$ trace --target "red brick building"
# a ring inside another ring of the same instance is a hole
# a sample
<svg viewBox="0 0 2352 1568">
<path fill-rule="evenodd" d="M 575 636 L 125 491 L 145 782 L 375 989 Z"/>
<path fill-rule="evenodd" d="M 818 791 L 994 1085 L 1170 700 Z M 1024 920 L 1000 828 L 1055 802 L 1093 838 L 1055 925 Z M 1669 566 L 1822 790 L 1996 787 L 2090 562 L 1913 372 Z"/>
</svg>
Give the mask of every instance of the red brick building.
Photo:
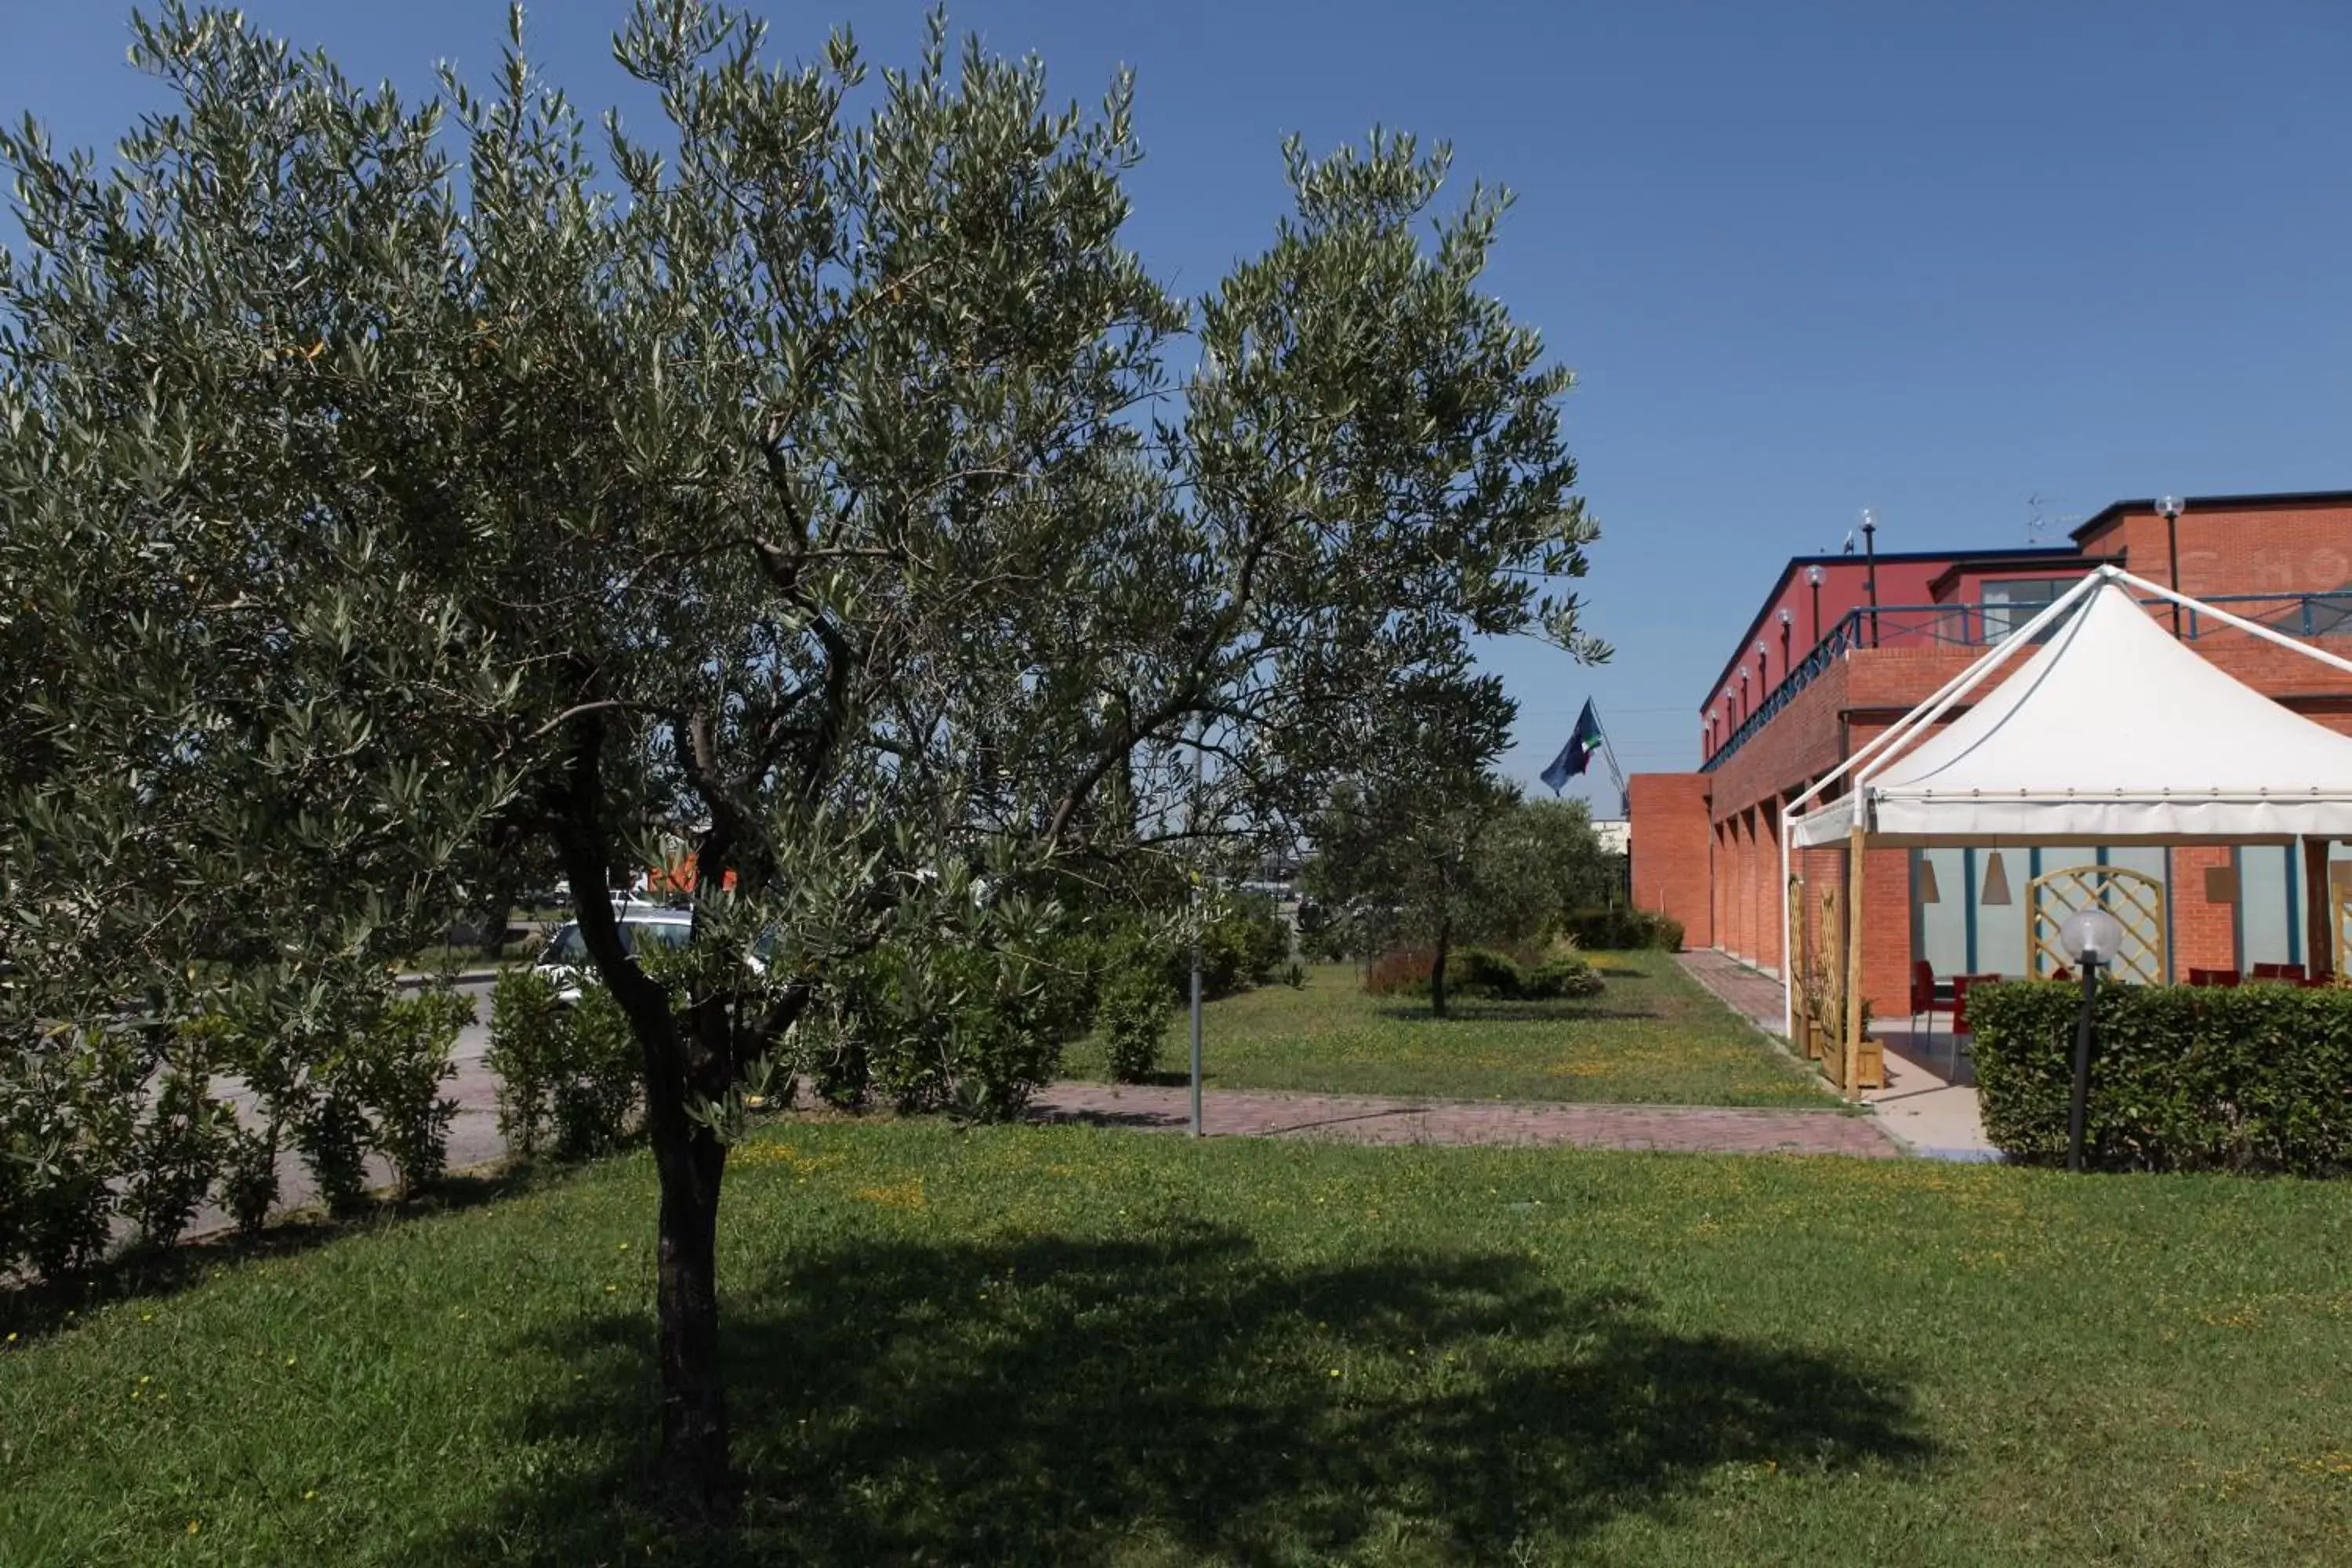
<svg viewBox="0 0 2352 1568">
<path fill-rule="evenodd" d="M 1635 775 L 1630 782 L 1634 900 L 1682 921 L 1689 945 L 1717 947 L 1777 973 L 1783 949 L 1779 837 L 1780 810 L 2097 564 L 2111 563 L 2240 616 L 2352 655 L 2352 491 L 2189 498 L 2170 521 L 2152 500 L 2115 502 L 2075 530 L 2067 547 L 1795 558 L 1781 571 L 1698 708 L 1702 763 L 1697 773 Z M 2163 882 L 2174 973 L 2274 962 L 2328 965 L 2291 847 L 2096 846 L 2025 848 L 1871 849 L 1865 869 L 1865 990 L 1882 1016 L 1906 1012 L 1912 963 L 1927 958 L 1939 974 L 2024 972 L 2025 917 L 2016 892 L 2042 869 L 2095 862 L 2128 866 Z M 2246 684 L 2332 728 L 2352 734 L 2352 678 L 2239 631 L 2183 611 L 2179 636 Z M 2150 611 L 2171 627 L 2169 607 Z"/>
</svg>

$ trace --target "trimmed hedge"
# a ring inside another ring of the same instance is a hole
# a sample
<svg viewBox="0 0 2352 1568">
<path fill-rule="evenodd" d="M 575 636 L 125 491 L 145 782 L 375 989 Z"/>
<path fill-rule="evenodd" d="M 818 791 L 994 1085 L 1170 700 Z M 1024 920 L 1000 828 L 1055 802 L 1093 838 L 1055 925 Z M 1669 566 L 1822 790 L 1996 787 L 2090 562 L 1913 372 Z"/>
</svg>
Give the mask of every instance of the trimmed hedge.
<svg viewBox="0 0 2352 1568">
<path fill-rule="evenodd" d="M 2237 988 L 2155 987 L 2103 984 L 2095 1005 L 2086 1124 L 2086 1164 L 2110 1170 L 2213 1169 L 2328 1174 L 2352 1170 L 2352 991 L 2258 984 Z M 2011 982 L 1971 989 L 1969 1001 L 1982 1114 L 1990 1138 L 2011 1158 L 2028 1163 L 2063 1163 L 2066 1156 L 2079 986 L 2058 983 Z"/>
<path fill-rule="evenodd" d="M 1627 952 L 1645 950 L 1680 951 L 1685 936 L 1682 923 L 1662 913 L 1618 907 L 1575 911 L 1559 921 L 1559 931 L 1582 950 Z"/>
<path fill-rule="evenodd" d="M 459 1030 L 474 1013 L 469 998 L 434 991 L 395 1001 L 383 993 L 341 995 L 324 1009 L 269 1005 L 264 993 L 247 1013 L 208 1012 L 142 1026 L 89 1024 L 0 1037 L 0 1278 L 20 1272 L 53 1281 L 88 1269 L 106 1258 L 119 1235 L 156 1248 L 175 1244 L 205 1203 L 215 1201 L 247 1231 L 259 1228 L 279 1198 L 278 1156 L 290 1150 L 304 1163 L 329 1207 L 350 1210 L 365 1199 L 370 1154 L 384 1158 L 404 1197 L 427 1187 L 443 1173 L 455 1101 L 442 1095 Z"/>
</svg>

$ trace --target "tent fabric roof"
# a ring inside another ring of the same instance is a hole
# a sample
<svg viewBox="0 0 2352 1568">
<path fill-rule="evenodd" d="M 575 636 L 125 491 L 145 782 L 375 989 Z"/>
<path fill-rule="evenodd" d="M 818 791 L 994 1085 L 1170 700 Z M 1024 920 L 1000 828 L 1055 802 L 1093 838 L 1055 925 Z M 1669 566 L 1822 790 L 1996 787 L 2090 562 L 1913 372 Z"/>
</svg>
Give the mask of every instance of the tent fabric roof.
<svg viewBox="0 0 2352 1568">
<path fill-rule="evenodd" d="M 1867 804 L 1864 824 L 1874 844 L 1962 843 L 2024 839 L 2046 842 L 2252 841 L 2298 837 L 2352 837 L 2352 741 L 2264 697 L 2176 640 L 2112 580 L 2091 591 L 2044 646 L 1966 713 L 1912 749 L 1866 769 L 1855 792 L 1789 822 L 1794 844 L 1842 843 L 1852 827 L 1857 797 Z"/>
</svg>

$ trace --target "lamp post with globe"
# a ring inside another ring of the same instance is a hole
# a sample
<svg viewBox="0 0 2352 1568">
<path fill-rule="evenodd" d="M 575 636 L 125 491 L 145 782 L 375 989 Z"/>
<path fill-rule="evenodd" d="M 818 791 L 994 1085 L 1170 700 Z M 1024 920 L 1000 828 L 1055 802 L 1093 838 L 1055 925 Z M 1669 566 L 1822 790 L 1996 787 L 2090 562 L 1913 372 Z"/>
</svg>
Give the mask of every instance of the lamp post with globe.
<svg viewBox="0 0 2352 1568">
<path fill-rule="evenodd" d="M 2102 965 L 2113 961 L 2123 934 L 2121 923 L 2111 914 L 2096 908 L 2078 911 L 2063 921 L 2057 933 L 2061 947 L 2082 969 L 2083 995 L 2076 1031 L 2070 1121 L 2069 1171 L 2078 1173 L 2084 1170 L 2089 1067 L 2098 973 Z"/>
</svg>

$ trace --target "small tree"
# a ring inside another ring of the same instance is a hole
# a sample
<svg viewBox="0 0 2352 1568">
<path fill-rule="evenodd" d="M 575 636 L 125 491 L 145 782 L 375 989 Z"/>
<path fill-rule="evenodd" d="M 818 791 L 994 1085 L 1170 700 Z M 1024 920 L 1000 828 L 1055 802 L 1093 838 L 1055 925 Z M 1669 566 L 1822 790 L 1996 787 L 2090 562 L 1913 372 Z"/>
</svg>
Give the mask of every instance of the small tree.
<svg viewBox="0 0 2352 1568">
<path fill-rule="evenodd" d="M 1484 837 L 1479 879 L 1497 924 L 1509 927 L 1513 937 L 1557 930 L 1568 915 L 1612 902 L 1619 889 L 1616 859 L 1602 849 L 1584 802 L 1567 800 L 1519 800 Z"/>
<path fill-rule="evenodd" d="M 1379 773 L 1357 777 L 1339 789 L 1311 828 L 1315 852 L 1302 879 L 1309 897 L 1349 911 L 1363 930 L 1431 946 L 1433 1012 L 1445 1016 L 1447 960 L 1454 944 L 1462 940 L 1515 940 L 1534 932 L 1549 910 L 1548 889 L 1489 844 L 1523 806 L 1517 789 L 1486 770 L 1506 734 L 1515 708 L 1492 678 L 1422 689 L 1389 710 Z"/>
<path fill-rule="evenodd" d="M 1447 161 L 1393 136 L 1318 161 L 1286 148 L 1296 208 L 1269 246 L 1195 301 L 1171 297 L 1119 242 L 1135 148 L 1124 79 L 1093 115 L 1048 104 L 1042 68 L 967 49 L 953 70 L 939 22 L 919 66 L 873 83 L 845 35 L 807 66 L 772 68 L 750 18 L 693 0 L 640 0 L 615 47 L 667 120 L 664 151 L 612 132 L 606 177 L 573 108 L 535 78 L 517 39 L 494 92 L 445 78 L 442 101 L 413 107 L 219 16 L 167 5 L 133 48 L 181 105 L 138 126 L 108 176 L 27 132 L 2 137 L 31 254 L 0 270 L 0 674 L 35 700 L 5 737 L 7 1030 L 13 1041 L 110 1010 L 142 967 L 180 977 L 179 1006 L 233 973 L 324 1020 L 336 985 L 382 974 L 503 834 L 530 841 L 562 865 L 589 956 L 638 1045 L 656 1174 L 660 1485 L 686 1514 L 722 1517 L 732 1504 L 714 1268 L 720 1184 L 746 1095 L 841 1017 L 840 979 L 886 943 L 910 993 L 958 994 L 968 954 L 1023 952 L 1071 869 L 1297 821 L 1372 746 L 1401 693 L 1491 709 L 1496 694 L 1465 675 L 1473 637 L 1537 633 L 1582 655 L 1599 651 L 1545 579 L 1581 574 L 1589 539 L 1556 407 L 1570 378 L 1478 284 L 1507 197 L 1485 187 L 1433 218 Z M 682 834 L 697 859 L 692 940 L 675 963 L 639 964 L 602 889 Z"/>
</svg>

